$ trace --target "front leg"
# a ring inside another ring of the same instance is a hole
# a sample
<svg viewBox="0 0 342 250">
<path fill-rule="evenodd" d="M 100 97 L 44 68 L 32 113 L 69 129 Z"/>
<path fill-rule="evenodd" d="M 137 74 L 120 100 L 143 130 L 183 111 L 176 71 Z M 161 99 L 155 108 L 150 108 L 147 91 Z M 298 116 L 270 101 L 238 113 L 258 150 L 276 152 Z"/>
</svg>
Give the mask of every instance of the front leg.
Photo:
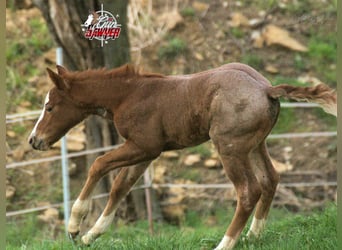
<svg viewBox="0 0 342 250">
<path fill-rule="evenodd" d="M 71 213 L 68 225 L 69 238 L 74 239 L 79 233 L 80 229 L 80 225 L 82 221 L 86 216 L 90 208 L 91 198 L 88 198 L 84 200 L 80 200 L 80 198 L 78 198 L 75 202 L 72 207 Z"/>
<path fill-rule="evenodd" d="M 146 170 L 150 163 L 149 160 L 148 162 L 144 162 L 135 166 L 127 167 L 121 169 L 119 173 L 115 178 L 113 182 L 112 187 L 107 204 L 103 212 L 95 224 L 82 238 L 82 244 L 88 245 L 98 237 L 106 231 L 112 222 L 115 215 L 116 210 L 120 201 L 124 198 L 131 189 L 131 188 Z"/>
<path fill-rule="evenodd" d="M 118 148 L 103 155 L 97 158 L 90 168 L 88 172 L 88 176 L 85 184 L 78 198 L 72 208 L 71 214 L 68 227 L 68 231 L 71 238 L 74 239 L 78 234 L 80 230 L 80 225 L 83 219 L 86 215 L 88 211 L 91 200 L 91 195 L 97 183 L 101 178 L 112 170 L 122 167 L 129 166 L 142 162 L 145 162 L 153 159 L 157 157 L 158 155 L 147 152 L 139 148 L 133 143 L 129 141 L 127 141 Z"/>
</svg>

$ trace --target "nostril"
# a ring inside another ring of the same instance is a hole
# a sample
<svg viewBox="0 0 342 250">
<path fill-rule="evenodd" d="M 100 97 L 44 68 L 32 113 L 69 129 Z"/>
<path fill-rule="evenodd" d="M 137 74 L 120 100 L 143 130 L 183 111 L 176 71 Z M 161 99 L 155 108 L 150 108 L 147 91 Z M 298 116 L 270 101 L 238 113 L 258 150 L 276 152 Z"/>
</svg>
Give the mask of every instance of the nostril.
<svg viewBox="0 0 342 250">
<path fill-rule="evenodd" d="M 29 138 L 29 144 L 32 145 L 34 141 L 33 136 Z"/>
</svg>

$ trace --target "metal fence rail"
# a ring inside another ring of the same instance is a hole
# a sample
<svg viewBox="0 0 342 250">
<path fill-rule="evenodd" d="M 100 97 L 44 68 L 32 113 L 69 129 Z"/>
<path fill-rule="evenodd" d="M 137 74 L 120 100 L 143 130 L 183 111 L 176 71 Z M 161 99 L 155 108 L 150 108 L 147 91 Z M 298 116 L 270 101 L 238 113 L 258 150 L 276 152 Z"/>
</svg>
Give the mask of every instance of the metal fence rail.
<svg viewBox="0 0 342 250">
<path fill-rule="evenodd" d="M 230 183 L 224 184 L 175 184 L 171 183 L 159 184 L 154 184 L 152 183 L 148 185 L 140 185 L 132 188 L 131 191 L 134 190 L 150 188 L 156 189 L 161 188 L 175 188 L 196 189 L 227 189 L 234 188 L 233 184 L 228 184 Z M 307 182 L 285 183 L 279 183 L 278 187 L 318 187 L 322 186 L 325 187 L 337 187 L 337 182 L 325 182 L 319 181 L 321 182 Z M 62 207 L 65 203 L 58 203 L 44 206 L 36 207 L 25 209 L 15 211 L 11 211 L 6 213 L 6 217 L 11 217 L 45 210 L 49 208 L 53 208 Z M 103 198 L 109 196 L 109 193 L 101 193 L 103 194 L 93 195 L 92 200 Z M 75 200 L 70 200 L 68 204 L 72 204 Z"/>
<path fill-rule="evenodd" d="M 6 124 L 16 123 L 17 122 L 21 122 L 29 120 L 33 120 L 37 118 L 40 114 L 43 111 L 41 110 L 35 110 L 37 111 L 32 111 L 24 113 L 12 114 L 6 115 Z"/>
<path fill-rule="evenodd" d="M 333 131 L 331 132 L 311 132 L 295 133 L 273 134 L 270 135 L 266 138 L 271 139 L 290 139 L 294 138 L 317 137 L 332 137 L 337 136 L 337 132 Z M 10 163 L 6 165 L 6 169 L 11 169 L 23 167 L 30 165 L 32 165 L 46 162 L 50 162 L 59 160 L 63 159 L 61 155 L 58 155 L 54 156 L 48 157 L 19 162 L 16 162 Z M 69 159 L 69 158 L 73 158 L 86 155 L 91 154 L 108 151 L 116 148 L 120 145 L 113 145 L 115 146 L 111 146 L 98 148 L 71 153 L 68 153 L 66 157 Z"/>
<path fill-rule="evenodd" d="M 6 169 L 11 169 L 23 167 L 30 165 L 32 165 L 46 162 L 50 162 L 59 160 L 63 159 L 61 155 L 58 155 L 54 156 L 36 159 L 20 162 L 16 162 L 10 163 L 6 165 Z M 72 153 L 68 153 L 66 157 L 68 158 L 72 158 L 91 154 L 107 151 L 117 148 L 120 145 L 116 145 L 112 146 L 104 147 L 81 151 Z"/>
</svg>

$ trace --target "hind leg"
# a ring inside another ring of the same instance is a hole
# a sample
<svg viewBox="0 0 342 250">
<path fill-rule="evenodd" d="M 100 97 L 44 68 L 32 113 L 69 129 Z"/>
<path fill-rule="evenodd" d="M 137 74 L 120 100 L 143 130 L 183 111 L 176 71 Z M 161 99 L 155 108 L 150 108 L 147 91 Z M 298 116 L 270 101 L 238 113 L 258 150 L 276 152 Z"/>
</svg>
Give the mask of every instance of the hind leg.
<svg viewBox="0 0 342 250">
<path fill-rule="evenodd" d="M 254 168 L 258 181 L 262 188 L 262 193 L 260 199 L 257 204 L 255 213 L 249 230 L 247 234 L 248 237 L 255 236 L 253 237 L 258 237 L 261 233 L 265 226 L 267 216 L 269 212 L 272 201 L 275 194 L 276 190 L 279 180 L 279 176 L 273 166 L 268 153 L 265 142 L 263 142 L 255 149 L 254 149 L 250 155 L 250 158 Z"/>
<path fill-rule="evenodd" d="M 261 189 L 256 177 L 253 172 L 248 156 L 248 151 L 242 150 L 235 150 L 231 152 L 224 150 L 222 152 L 222 147 L 218 147 L 222 163 L 228 177 L 234 184 L 237 194 L 237 207 L 233 218 L 222 240 L 214 250 L 232 249 L 237 241 L 242 231 L 246 224 L 248 219 L 259 199 L 261 194 Z"/>
</svg>

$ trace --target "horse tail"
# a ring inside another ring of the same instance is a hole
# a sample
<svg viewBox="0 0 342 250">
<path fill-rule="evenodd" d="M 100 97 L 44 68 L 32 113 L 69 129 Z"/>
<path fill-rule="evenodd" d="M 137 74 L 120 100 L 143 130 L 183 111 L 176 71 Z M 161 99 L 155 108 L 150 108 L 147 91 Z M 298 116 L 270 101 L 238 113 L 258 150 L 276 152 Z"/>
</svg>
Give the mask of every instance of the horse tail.
<svg viewBox="0 0 342 250">
<path fill-rule="evenodd" d="M 336 91 L 332 89 L 325 84 L 322 83 L 312 87 L 298 87 L 286 84 L 281 84 L 277 86 L 273 86 L 267 89 L 267 93 L 270 98 L 276 99 L 280 97 L 285 97 L 285 98 L 297 101 L 304 101 L 319 104 L 324 110 L 324 111 L 333 115 L 337 116 L 337 96 Z"/>
</svg>

